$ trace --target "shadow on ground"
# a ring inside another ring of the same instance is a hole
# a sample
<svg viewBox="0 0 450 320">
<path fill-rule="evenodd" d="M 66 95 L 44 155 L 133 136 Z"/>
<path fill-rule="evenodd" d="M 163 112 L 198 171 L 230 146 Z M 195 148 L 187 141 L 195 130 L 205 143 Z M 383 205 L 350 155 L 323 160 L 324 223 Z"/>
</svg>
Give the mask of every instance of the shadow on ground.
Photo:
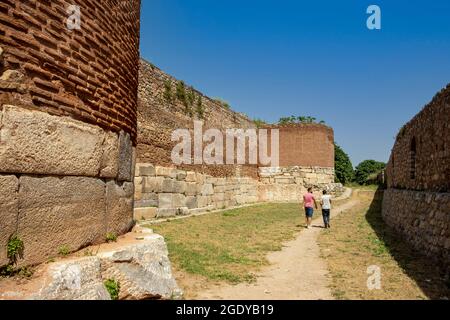
<svg viewBox="0 0 450 320">
<path fill-rule="evenodd" d="M 378 237 L 385 245 L 392 257 L 397 261 L 399 265 L 410 278 L 414 279 L 417 284 L 428 298 L 433 299 L 442 299 L 445 297 L 450 299 L 450 290 L 449 283 L 444 278 L 444 274 L 434 261 L 415 250 L 390 228 L 382 219 L 381 211 L 383 196 L 383 191 L 380 187 L 376 192 L 373 200 L 366 214 L 366 219 L 376 233 Z"/>
</svg>

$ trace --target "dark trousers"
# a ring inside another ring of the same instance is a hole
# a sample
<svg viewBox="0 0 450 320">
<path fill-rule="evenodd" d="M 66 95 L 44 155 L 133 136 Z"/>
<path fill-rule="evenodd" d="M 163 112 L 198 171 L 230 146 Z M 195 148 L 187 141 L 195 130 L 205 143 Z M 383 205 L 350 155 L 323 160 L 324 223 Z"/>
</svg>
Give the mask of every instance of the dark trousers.
<svg viewBox="0 0 450 320">
<path fill-rule="evenodd" d="M 322 209 L 322 213 L 324 224 L 325 226 L 329 226 L 330 224 L 330 209 Z"/>
</svg>

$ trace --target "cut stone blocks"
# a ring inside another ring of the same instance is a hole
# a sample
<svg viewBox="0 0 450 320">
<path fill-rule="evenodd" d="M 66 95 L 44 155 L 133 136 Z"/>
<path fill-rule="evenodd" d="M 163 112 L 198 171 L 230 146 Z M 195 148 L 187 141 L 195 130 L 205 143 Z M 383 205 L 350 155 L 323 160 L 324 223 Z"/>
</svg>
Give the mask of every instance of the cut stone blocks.
<svg viewBox="0 0 450 320">
<path fill-rule="evenodd" d="M 154 166 L 150 164 L 141 163 L 137 163 L 139 164 L 136 164 L 135 175 L 137 177 L 151 176 L 151 177 L 156 175 L 156 171 Z"/>
<path fill-rule="evenodd" d="M 107 233 L 113 233 L 117 235 L 128 232 L 133 227 L 133 196 L 134 190 L 132 182 L 123 182 L 122 185 L 118 185 L 115 181 L 110 181 L 106 183 L 106 215 Z"/>
<path fill-rule="evenodd" d="M 66 246 L 72 251 L 76 250 L 88 245 L 104 241 L 106 233 L 105 208 L 105 183 L 99 179 L 83 177 L 42 177 L 21 176 L 20 181 L 19 197 L 20 202 L 17 233 L 24 242 L 24 261 L 28 264 L 34 264 L 42 262 L 48 257 L 57 255 L 59 247 Z"/>
<path fill-rule="evenodd" d="M 0 129 L 0 172 L 13 173 L 22 173 L 43 175 L 80 176 L 89 176 L 94 177 L 98 176 L 115 178 L 117 174 L 118 148 L 116 135 L 107 133 L 97 126 L 91 125 L 66 117 L 53 116 L 43 112 L 29 110 L 12 106 L 3 106 L 2 115 L 2 125 Z"/>
<path fill-rule="evenodd" d="M 214 193 L 213 185 L 211 184 L 205 184 L 202 186 L 201 193 L 204 196 L 213 195 Z"/>
<path fill-rule="evenodd" d="M 157 217 L 157 210 L 159 210 L 155 207 L 147 207 L 145 208 L 135 208 L 134 211 L 134 216 L 136 220 L 146 220 L 153 219 Z"/>
<path fill-rule="evenodd" d="M 187 197 L 186 198 L 186 206 L 190 209 L 194 209 L 199 207 L 198 204 L 198 198 L 195 196 L 189 196 Z"/>
<path fill-rule="evenodd" d="M 117 177 L 118 173 L 119 157 L 119 149 L 118 134 L 111 132 L 105 132 L 105 139 L 103 143 L 103 153 L 101 158 L 100 173 L 100 177 L 105 178 L 113 178 Z"/>
<path fill-rule="evenodd" d="M 156 175 L 159 176 L 175 179 L 177 175 L 177 169 L 165 167 L 155 166 Z"/>
<path fill-rule="evenodd" d="M 15 234 L 17 226 L 18 204 L 18 192 L 19 182 L 16 176 L 9 176 L 0 175 L 0 266 L 7 265 L 9 261 L 6 248 L 10 237 Z"/>
<path fill-rule="evenodd" d="M 178 209 L 171 209 L 173 208 L 167 209 L 163 208 L 159 208 L 158 210 L 157 208 L 157 218 L 161 218 L 174 217 L 177 215 Z"/>
<path fill-rule="evenodd" d="M 144 193 L 163 192 L 164 188 L 163 189 L 163 184 L 165 180 L 165 178 L 161 177 L 143 177 L 143 183 L 142 192 Z"/>
<path fill-rule="evenodd" d="M 121 131 L 119 135 L 119 160 L 118 175 L 117 177 L 118 181 L 125 181 L 132 182 L 134 177 L 133 149 L 131 138 L 129 134 Z"/>
</svg>

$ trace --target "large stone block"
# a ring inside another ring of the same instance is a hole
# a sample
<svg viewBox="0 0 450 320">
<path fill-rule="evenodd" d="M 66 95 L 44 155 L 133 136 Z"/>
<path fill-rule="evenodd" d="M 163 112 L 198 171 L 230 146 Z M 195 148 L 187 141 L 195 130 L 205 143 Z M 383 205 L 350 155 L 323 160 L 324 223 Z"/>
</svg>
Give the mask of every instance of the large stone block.
<svg viewBox="0 0 450 320">
<path fill-rule="evenodd" d="M 212 184 L 205 184 L 202 186 L 201 193 L 204 196 L 213 195 L 214 193 L 214 189 Z"/>
<path fill-rule="evenodd" d="M 101 272 L 101 265 L 99 257 L 85 257 L 85 258 L 52 264 L 47 271 L 47 275 L 48 281 L 44 281 L 42 286 L 37 293 L 32 295 L 29 299 L 38 300 L 112 300 L 103 283 Z"/>
<path fill-rule="evenodd" d="M 171 193 L 159 193 L 158 196 L 159 208 L 162 209 L 169 209 L 174 208 L 173 201 L 173 196 L 175 196 Z"/>
<path fill-rule="evenodd" d="M 201 195 L 197 196 L 197 203 L 199 208 L 203 208 L 208 206 L 210 204 L 209 200 L 207 196 L 199 196 Z"/>
<path fill-rule="evenodd" d="M 166 167 L 157 166 L 155 167 L 156 173 L 156 175 L 159 176 L 175 179 L 177 175 L 177 169 Z"/>
<path fill-rule="evenodd" d="M 196 182 L 196 174 L 197 173 L 193 172 L 190 171 L 186 173 L 186 176 L 185 181 L 188 182 Z"/>
<path fill-rule="evenodd" d="M 134 208 L 134 216 L 136 220 L 147 220 L 156 218 L 158 209 L 154 207 L 149 207 L 145 208 Z"/>
<path fill-rule="evenodd" d="M 127 247 L 117 248 L 113 251 L 100 252 L 99 256 L 102 261 L 102 265 L 104 270 L 102 275 L 104 279 L 112 278 L 117 280 L 121 285 L 121 289 L 119 295 L 119 299 L 124 300 L 143 300 L 160 298 L 167 299 L 179 298 L 182 294 L 172 274 L 170 261 L 168 257 L 168 252 L 164 240 L 161 236 L 153 234 L 145 237 L 143 244 L 133 244 Z"/>
<path fill-rule="evenodd" d="M 163 182 L 166 180 L 162 177 L 144 177 L 143 180 L 143 185 L 142 192 L 144 193 L 163 192 Z"/>
<path fill-rule="evenodd" d="M 20 185 L 19 194 L 20 203 L 18 221 L 18 234 L 24 242 L 24 260 L 20 260 L 21 264 L 34 264 L 42 262 L 48 257 L 57 255 L 59 247 L 66 246 L 73 251 L 88 245 L 104 241 L 106 233 L 105 208 L 105 183 L 99 179 L 83 177 L 40 177 L 22 176 L 19 181 Z"/>
<path fill-rule="evenodd" d="M 118 134 L 111 132 L 105 132 L 105 138 L 103 144 L 103 153 L 101 158 L 100 173 L 100 177 L 107 178 L 116 178 L 118 174 L 118 169 L 119 161 L 118 163 L 119 155 L 119 143 Z"/>
<path fill-rule="evenodd" d="M 106 216 L 107 232 L 116 234 L 117 235 L 123 234 L 129 231 L 133 225 L 133 201 L 134 187 L 132 182 L 124 182 L 120 185 L 113 181 L 106 182 Z"/>
<path fill-rule="evenodd" d="M 185 192 L 186 196 L 194 196 L 198 194 L 199 188 L 197 183 L 193 182 L 187 182 L 186 184 L 186 188 Z"/>
<path fill-rule="evenodd" d="M 186 197 L 186 205 L 189 209 L 193 209 L 198 208 L 198 198 L 195 196 L 190 196 Z"/>
<path fill-rule="evenodd" d="M 0 128 L 0 172 L 22 173 L 49 175 L 96 176 L 100 174 L 104 177 L 114 177 L 117 173 L 117 161 L 114 135 L 106 134 L 101 128 L 65 117 L 53 116 L 43 112 L 28 110 L 12 106 L 3 106 L 2 115 L 2 124 Z"/>
<path fill-rule="evenodd" d="M 186 207 L 186 197 L 182 194 L 173 194 L 173 207 L 176 208 Z"/>
<path fill-rule="evenodd" d="M 177 215 L 178 211 L 178 209 L 170 208 L 158 208 L 157 211 L 157 218 L 161 218 L 174 217 Z"/>
<path fill-rule="evenodd" d="M 136 164 L 135 175 L 136 177 L 147 176 L 155 176 L 156 174 L 156 172 L 155 167 L 151 164 L 142 163 L 138 163 Z"/>
<path fill-rule="evenodd" d="M 17 225 L 18 205 L 18 190 L 19 182 L 16 176 L 6 176 L 0 175 L 0 266 L 8 264 L 9 260 L 7 256 L 7 251 L 6 249 L 9 238 L 16 232 Z"/>
<path fill-rule="evenodd" d="M 120 181 L 125 181 L 132 182 L 134 177 L 133 148 L 131 138 L 129 134 L 121 131 L 119 135 L 119 155 L 118 174 L 117 179 Z"/>
</svg>

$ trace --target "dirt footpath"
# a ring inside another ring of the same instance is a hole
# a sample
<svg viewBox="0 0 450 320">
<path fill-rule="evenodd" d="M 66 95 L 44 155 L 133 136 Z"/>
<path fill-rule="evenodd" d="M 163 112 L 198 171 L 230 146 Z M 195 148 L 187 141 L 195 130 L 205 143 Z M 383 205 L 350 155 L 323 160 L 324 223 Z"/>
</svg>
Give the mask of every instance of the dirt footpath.
<svg viewBox="0 0 450 320">
<path fill-rule="evenodd" d="M 257 274 L 257 280 L 254 284 L 243 283 L 236 285 L 216 285 L 206 290 L 197 292 L 196 299 L 215 299 L 264 300 L 268 299 L 279 300 L 304 300 L 333 299 L 329 286 L 328 272 L 326 263 L 320 256 L 320 249 L 317 242 L 317 238 L 322 229 L 323 221 L 322 223 L 321 213 L 316 211 L 316 218 L 313 223 L 313 228 L 303 230 L 295 240 L 286 243 L 282 251 L 274 252 L 269 254 L 268 258 L 270 265 Z M 359 200 L 353 200 L 343 205 L 332 210 L 332 217 L 347 210 L 357 204 Z"/>
</svg>

